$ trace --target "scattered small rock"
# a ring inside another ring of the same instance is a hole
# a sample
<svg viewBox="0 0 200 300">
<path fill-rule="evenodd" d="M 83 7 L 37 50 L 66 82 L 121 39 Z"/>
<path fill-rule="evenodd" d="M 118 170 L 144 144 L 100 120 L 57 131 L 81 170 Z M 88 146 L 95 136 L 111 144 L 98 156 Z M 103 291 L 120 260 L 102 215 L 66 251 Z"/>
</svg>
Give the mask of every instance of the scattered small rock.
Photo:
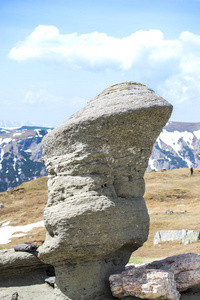
<svg viewBox="0 0 200 300">
<path fill-rule="evenodd" d="M 4 208 L 4 204 L 0 204 L 0 209 Z"/>
<path fill-rule="evenodd" d="M 55 281 L 55 276 L 51 276 L 53 277 L 49 277 L 45 278 L 45 282 L 49 284 L 50 286 L 54 287 Z"/>
<path fill-rule="evenodd" d="M 167 214 L 173 214 L 173 211 L 172 210 L 168 210 L 164 213 Z"/>
<path fill-rule="evenodd" d="M 17 300 L 19 295 L 18 294 L 17 292 L 10 290 L 1 290 L 0 293 L 0 299 L 3 300 Z"/>
<path fill-rule="evenodd" d="M 176 213 L 183 214 L 187 212 L 187 210 L 178 210 L 180 211 L 176 211 Z"/>
<path fill-rule="evenodd" d="M 21 243 L 23 244 L 19 244 L 15 246 L 14 245 L 14 250 L 17 251 L 33 252 L 34 252 L 36 251 L 38 247 L 36 245 L 29 243 Z"/>
</svg>

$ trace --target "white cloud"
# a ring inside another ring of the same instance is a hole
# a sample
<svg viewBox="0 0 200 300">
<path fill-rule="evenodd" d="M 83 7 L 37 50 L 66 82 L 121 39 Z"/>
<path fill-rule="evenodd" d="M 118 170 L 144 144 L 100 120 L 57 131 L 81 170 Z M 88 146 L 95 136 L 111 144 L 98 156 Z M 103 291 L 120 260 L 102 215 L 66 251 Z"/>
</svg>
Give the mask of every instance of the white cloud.
<svg viewBox="0 0 200 300">
<path fill-rule="evenodd" d="M 36 91 L 28 90 L 26 93 L 23 101 L 24 103 L 33 104 L 41 103 L 48 104 L 55 102 L 55 100 L 58 100 L 56 96 L 50 93 L 45 90 L 40 90 Z"/>
<path fill-rule="evenodd" d="M 181 49 L 179 58 L 177 59 L 178 67 L 176 70 L 172 70 L 171 74 L 165 78 L 162 84 L 159 88 L 160 93 L 167 99 L 174 101 L 175 104 L 177 104 L 193 102 L 193 104 L 199 104 L 200 92 L 200 59 L 199 55 L 200 51 L 200 36 L 194 34 L 189 32 L 183 32 L 180 36 L 180 41 Z"/>
<path fill-rule="evenodd" d="M 73 107 L 78 108 L 86 103 L 86 99 L 77 96 L 71 97 L 69 95 L 65 97 L 63 95 L 62 97 L 55 94 L 51 93 L 44 89 L 40 89 L 35 91 L 31 90 L 28 90 L 25 95 L 23 100 L 21 101 L 24 103 L 32 105 L 39 105 L 37 104 L 44 105 L 46 108 L 46 105 L 51 106 L 51 105 L 55 106 L 55 104 L 58 106 L 68 107 Z"/>
<path fill-rule="evenodd" d="M 40 25 L 22 42 L 17 46 L 11 49 L 8 57 L 20 61 L 32 59 L 49 60 L 54 60 L 67 63 L 76 68 L 91 69 L 91 70 L 104 69 L 119 70 L 125 72 L 132 72 L 134 79 L 138 74 L 139 79 L 152 78 L 157 82 L 157 90 L 168 99 L 175 103 L 181 103 L 187 101 L 193 97 L 200 97 L 200 92 L 199 83 L 200 77 L 199 73 L 200 67 L 200 36 L 187 31 L 181 33 L 179 37 L 175 40 L 165 40 L 163 34 L 160 30 L 138 31 L 127 37 L 121 38 L 112 37 L 104 33 L 95 32 L 86 34 L 79 35 L 75 33 L 69 34 L 61 34 L 55 26 L 46 26 Z M 26 101 L 32 103 L 40 99 L 47 102 L 51 101 L 51 96 L 36 95 L 29 92 L 26 97 Z"/>
<path fill-rule="evenodd" d="M 60 34 L 58 29 L 53 26 L 47 26 L 41 25 L 36 28 L 24 42 L 22 42 L 17 46 L 11 49 L 9 56 L 11 58 L 20 61 L 31 59 L 55 59 L 68 62 L 75 66 L 82 67 L 98 68 L 99 67 L 118 68 L 123 70 L 127 70 L 140 63 L 141 63 L 145 57 L 145 62 L 155 63 L 172 59 L 179 55 L 180 42 L 176 41 L 164 41 L 162 32 L 158 30 L 138 31 L 127 37 L 121 39 L 109 36 L 106 35 L 108 34 L 95 32 L 87 34 L 77 35 L 76 33 L 68 34 Z"/>
</svg>

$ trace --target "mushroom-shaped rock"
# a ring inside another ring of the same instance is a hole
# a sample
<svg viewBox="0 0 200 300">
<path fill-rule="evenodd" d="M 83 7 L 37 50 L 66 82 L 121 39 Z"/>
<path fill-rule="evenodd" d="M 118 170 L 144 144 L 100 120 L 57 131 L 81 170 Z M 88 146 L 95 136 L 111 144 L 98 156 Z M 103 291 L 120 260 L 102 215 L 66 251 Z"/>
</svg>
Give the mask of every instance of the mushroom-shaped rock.
<svg viewBox="0 0 200 300">
<path fill-rule="evenodd" d="M 143 176 L 148 164 L 154 142 L 171 115 L 172 107 L 168 102 L 144 85 L 134 82 L 126 82 L 111 86 L 94 98 L 82 109 L 43 138 L 43 157 L 48 173 L 48 202 L 44 212 L 45 227 L 47 231 L 45 243 L 39 250 L 40 257 L 44 262 L 55 265 L 56 275 L 57 299 L 87 300 L 92 299 L 113 299 L 110 293 L 108 277 L 112 274 L 121 272 L 128 261 L 131 254 L 146 241 L 149 229 L 149 217 L 143 196 L 145 189 Z"/>
</svg>

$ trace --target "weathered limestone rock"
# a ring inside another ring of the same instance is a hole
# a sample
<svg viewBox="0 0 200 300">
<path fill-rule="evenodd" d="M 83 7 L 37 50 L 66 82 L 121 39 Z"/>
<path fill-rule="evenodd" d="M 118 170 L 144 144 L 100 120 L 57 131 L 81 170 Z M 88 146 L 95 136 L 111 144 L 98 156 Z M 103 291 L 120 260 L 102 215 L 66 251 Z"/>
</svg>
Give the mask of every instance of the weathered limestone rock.
<svg viewBox="0 0 200 300">
<path fill-rule="evenodd" d="M 154 237 L 154 245 L 156 245 L 162 242 L 171 241 L 178 241 L 183 244 L 186 245 L 190 243 L 196 242 L 200 240 L 200 231 L 190 230 L 182 229 L 184 230 L 163 230 L 156 232 L 155 236 Z"/>
<path fill-rule="evenodd" d="M 56 275 L 56 299 L 88 300 L 113 299 L 110 292 L 108 278 L 111 274 L 121 272 L 128 261 L 131 253 L 143 244 L 147 239 L 149 227 L 149 217 L 143 197 L 145 186 L 143 176 L 146 169 L 153 145 L 162 128 L 166 123 L 170 116 L 172 109 L 171 105 L 144 85 L 132 82 L 125 82 L 107 88 L 99 95 L 93 99 L 80 111 L 56 128 L 43 139 L 43 157 L 49 175 L 48 180 L 48 188 L 49 192 L 48 201 L 44 214 L 45 225 L 47 233 L 44 245 L 38 249 L 40 258 L 45 262 L 55 265 Z"/>
<path fill-rule="evenodd" d="M 120 299 L 133 296 L 143 299 L 160 299 L 177 300 L 181 297 L 179 293 L 185 291 L 192 287 L 200 284 L 200 256 L 193 253 L 189 253 L 170 257 L 162 260 L 153 262 L 136 268 L 133 266 L 127 266 L 127 270 L 119 274 L 111 275 L 109 279 L 112 292 L 114 296 Z"/>
</svg>

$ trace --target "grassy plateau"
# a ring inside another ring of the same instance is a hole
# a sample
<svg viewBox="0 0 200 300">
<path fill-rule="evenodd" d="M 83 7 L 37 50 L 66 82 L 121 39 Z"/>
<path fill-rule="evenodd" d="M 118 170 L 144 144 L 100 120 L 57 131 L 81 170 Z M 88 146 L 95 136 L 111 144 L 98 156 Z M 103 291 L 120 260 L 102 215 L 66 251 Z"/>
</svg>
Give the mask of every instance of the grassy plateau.
<svg viewBox="0 0 200 300">
<path fill-rule="evenodd" d="M 143 246 L 133 253 L 130 262 L 138 263 L 159 258 L 178 254 L 191 252 L 200 254 L 200 242 L 184 245 L 177 242 L 167 242 L 154 246 L 153 241 L 155 233 L 160 230 L 179 230 L 183 229 L 200 230 L 200 169 L 194 169 L 194 175 L 190 176 L 189 169 L 175 169 L 173 170 L 156 172 L 152 171 L 145 173 L 146 191 L 144 196 L 150 217 L 150 229 L 148 239 Z M 4 208 L 0 209 L 0 225 L 5 222 L 10 221 L 10 226 L 23 225 L 40 221 L 43 219 L 43 211 L 47 201 L 47 178 L 43 177 L 33 181 L 29 181 L 14 189 L 6 192 L 0 193 L 0 203 L 4 204 Z M 31 242 L 39 246 L 42 244 L 45 238 L 45 230 L 44 227 L 34 228 L 24 236 L 19 238 L 13 238 L 9 244 L 0 245 L 0 249 L 10 248 L 17 244 L 24 242 Z M 170 214 L 166 214 L 167 209 L 174 212 Z"/>
</svg>

